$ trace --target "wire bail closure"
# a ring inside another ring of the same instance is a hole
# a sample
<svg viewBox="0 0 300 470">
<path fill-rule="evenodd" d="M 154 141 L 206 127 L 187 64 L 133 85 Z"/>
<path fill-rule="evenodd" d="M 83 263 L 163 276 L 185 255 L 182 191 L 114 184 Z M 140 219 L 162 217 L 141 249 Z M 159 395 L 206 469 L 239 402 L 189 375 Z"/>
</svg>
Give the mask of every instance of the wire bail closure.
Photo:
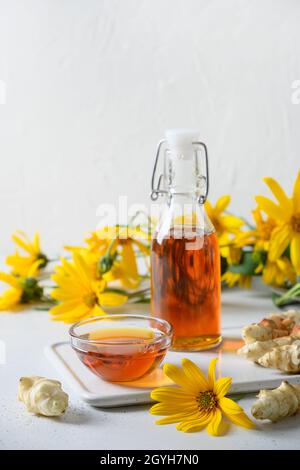
<svg viewBox="0 0 300 470">
<path fill-rule="evenodd" d="M 200 175 L 200 170 L 198 154 L 196 148 L 194 153 L 195 159 L 196 177 L 202 180 L 205 184 L 204 194 L 202 194 L 198 197 L 198 201 L 201 205 L 205 203 L 208 195 L 209 189 L 209 175 L 208 156 L 208 152 L 207 147 L 205 143 L 200 141 L 192 142 L 193 145 L 201 147 L 204 149 L 205 163 L 205 175 Z M 160 174 L 156 186 L 155 184 L 157 168 L 159 160 L 162 147 L 167 142 L 165 138 L 159 142 L 157 149 L 154 166 L 152 175 L 151 184 L 151 191 L 150 196 L 152 201 L 157 201 L 160 196 L 166 195 L 170 192 L 162 188 L 162 182 L 164 178 L 164 174 Z M 164 153 L 166 156 L 167 149 L 165 149 Z M 165 159 L 164 157 L 164 170 L 165 168 Z"/>
</svg>

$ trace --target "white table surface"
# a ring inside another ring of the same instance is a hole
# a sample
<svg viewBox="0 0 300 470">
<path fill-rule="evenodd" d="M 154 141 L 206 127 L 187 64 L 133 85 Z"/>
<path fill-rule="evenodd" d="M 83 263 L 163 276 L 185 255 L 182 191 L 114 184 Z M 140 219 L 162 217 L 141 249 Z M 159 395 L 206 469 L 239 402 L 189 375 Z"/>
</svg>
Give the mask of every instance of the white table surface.
<svg viewBox="0 0 300 470">
<path fill-rule="evenodd" d="M 67 385 L 63 383 L 63 387 L 70 395 L 70 405 L 65 415 L 58 419 L 39 417 L 29 414 L 22 403 L 18 402 L 16 395 L 19 376 L 38 375 L 61 379 L 45 357 L 43 351 L 45 344 L 67 339 L 68 326 L 62 323 L 51 321 L 47 312 L 30 311 L 16 313 L 0 313 L 0 340 L 5 343 L 6 357 L 5 363 L 0 365 L 0 449 L 165 449 L 300 449 L 300 414 L 276 424 L 266 423 L 259 423 L 257 430 L 247 430 L 232 425 L 230 431 L 224 436 L 218 438 L 209 436 L 206 431 L 191 434 L 179 432 L 175 429 L 175 425 L 159 426 L 153 424 L 156 418 L 148 413 L 149 406 L 140 406 L 102 410 L 90 407 L 77 399 Z M 228 327 L 241 327 L 245 324 L 259 320 L 262 316 L 275 309 L 266 290 L 241 290 L 235 289 L 225 291 L 222 295 L 222 325 Z M 249 414 L 254 398 L 250 397 L 239 401 Z"/>
</svg>

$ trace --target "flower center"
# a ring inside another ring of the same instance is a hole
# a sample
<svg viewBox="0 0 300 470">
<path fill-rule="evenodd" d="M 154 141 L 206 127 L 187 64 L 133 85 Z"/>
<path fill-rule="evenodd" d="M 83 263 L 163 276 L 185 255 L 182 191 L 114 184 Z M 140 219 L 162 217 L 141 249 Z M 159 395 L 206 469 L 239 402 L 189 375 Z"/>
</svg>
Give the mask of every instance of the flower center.
<svg viewBox="0 0 300 470">
<path fill-rule="evenodd" d="M 48 259 L 46 255 L 40 252 L 37 256 L 36 260 L 42 260 L 41 265 L 40 263 L 40 268 L 41 268 L 45 267 L 48 263 Z"/>
<path fill-rule="evenodd" d="M 291 218 L 291 226 L 294 231 L 300 233 L 300 213 L 295 213 Z"/>
<path fill-rule="evenodd" d="M 95 293 L 90 293 L 85 296 L 84 299 L 83 299 L 86 305 L 91 308 L 95 306 L 97 302 L 97 297 Z"/>
<path fill-rule="evenodd" d="M 216 397 L 212 391 L 207 391 L 203 392 L 200 392 L 200 393 L 197 399 L 200 409 L 203 409 L 207 411 L 215 408 L 217 404 L 217 400 Z"/>
</svg>

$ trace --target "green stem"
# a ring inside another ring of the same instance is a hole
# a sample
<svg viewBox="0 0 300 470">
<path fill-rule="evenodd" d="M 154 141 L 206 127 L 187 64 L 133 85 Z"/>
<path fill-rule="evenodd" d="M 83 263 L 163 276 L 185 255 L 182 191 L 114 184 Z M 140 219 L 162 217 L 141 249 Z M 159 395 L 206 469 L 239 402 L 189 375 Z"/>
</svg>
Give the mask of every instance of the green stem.
<svg viewBox="0 0 300 470">
<path fill-rule="evenodd" d="M 275 302 L 277 306 L 282 306 L 287 301 L 293 299 L 297 300 L 297 298 L 300 294 L 300 283 L 298 283 L 296 284 L 284 294 L 277 299 L 276 300 Z"/>
<path fill-rule="evenodd" d="M 108 288 L 104 291 L 114 293 L 125 295 L 130 299 L 137 297 L 142 296 L 150 292 L 150 288 L 148 288 L 133 292 L 129 292 L 124 289 L 118 288 Z"/>
</svg>

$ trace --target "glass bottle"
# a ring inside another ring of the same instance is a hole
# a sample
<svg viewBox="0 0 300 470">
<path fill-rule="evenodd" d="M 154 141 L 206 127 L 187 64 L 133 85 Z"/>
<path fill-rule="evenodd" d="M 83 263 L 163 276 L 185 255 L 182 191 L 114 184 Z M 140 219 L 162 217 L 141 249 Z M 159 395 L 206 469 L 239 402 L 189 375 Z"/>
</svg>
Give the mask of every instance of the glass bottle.
<svg viewBox="0 0 300 470">
<path fill-rule="evenodd" d="M 152 200 L 157 200 L 160 195 L 166 196 L 166 203 L 161 213 L 151 244 L 151 305 L 152 315 L 169 321 L 174 329 L 173 350 L 193 351 L 208 349 L 220 343 L 221 339 L 220 310 L 220 257 L 217 237 L 214 228 L 205 211 L 204 205 L 208 192 L 208 166 L 207 149 L 204 143 L 199 141 L 199 132 L 188 129 L 167 130 L 165 140 L 161 141 L 158 148 L 152 179 Z M 164 170 L 158 181 L 159 186 L 155 187 L 155 175 L 160 155 L 164 148 Z"/>
</svg>

